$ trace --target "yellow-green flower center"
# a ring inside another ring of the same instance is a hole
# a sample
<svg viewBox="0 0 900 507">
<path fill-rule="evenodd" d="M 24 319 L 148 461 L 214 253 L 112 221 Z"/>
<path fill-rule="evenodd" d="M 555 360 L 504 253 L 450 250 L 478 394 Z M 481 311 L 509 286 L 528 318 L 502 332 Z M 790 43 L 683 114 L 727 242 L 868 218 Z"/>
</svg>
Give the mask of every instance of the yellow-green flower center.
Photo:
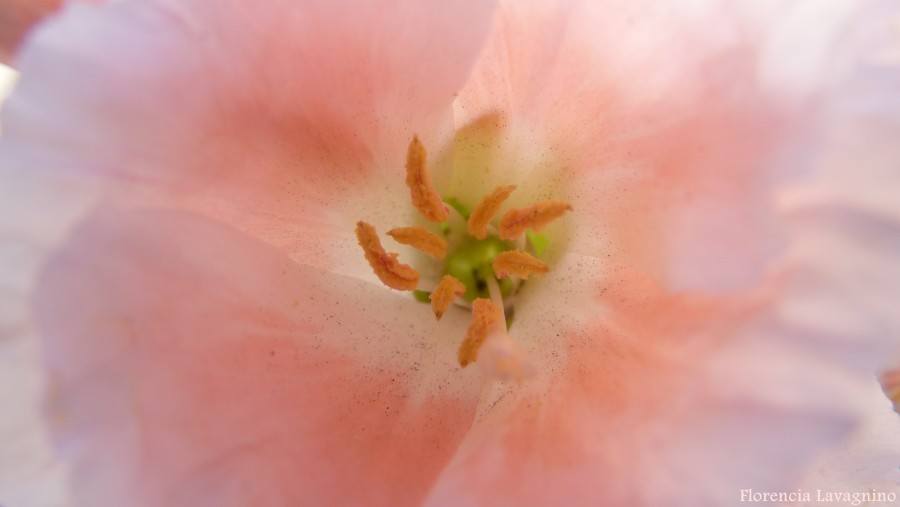
<svg viewBox="0 0 900 507">
<path fill-rule="evenodd" d="M 476 360 L 481 346 L 491 336 L 502 336 L 509 340 L 507 332 L 512 320 L 512 307 L 506 305 L 529 276 L 539 276 L 551 270 L 539 258 L 547 245 L 547 238 L 539 233 L 548 224 L 572 209 L 568 202 L 555 200 L 540 201 L 526 207 L 507 209 L 496 224 L 495 220 L 508 196 L 517 188 L 513 185 L 497 187 L 470 212 L 456 199 L 443 199 L 434 187 L 426 163 L 426 150 L 415 136 L 408 149 L 406 183 L 410 190 L 413 204 L 423 217 L 434 224 L 439 231 L 432 231 L 424 227 L 403 227 L 390 230 L 388 234 L 397 241 L 426 253 L 441 263 L 442 281 L 432 290 L 421 290 L 418 270 L 399 262 L 398 254 L 385 252 L 373 226 L 358 221 L 356 233 L 367 260 L 381 281 L 395 290 L 411 290 L 418 301 L 429 302 L 438 321 L 453 302 L 472 309 L 473 319 L 459 353 L 460 364 L 464 366 Z M 449 221 L 452 207 L 462 220 Z M 465 230 L 453 230 L 451 223 L 458 224 L 465 222 Z"/>
</svg>

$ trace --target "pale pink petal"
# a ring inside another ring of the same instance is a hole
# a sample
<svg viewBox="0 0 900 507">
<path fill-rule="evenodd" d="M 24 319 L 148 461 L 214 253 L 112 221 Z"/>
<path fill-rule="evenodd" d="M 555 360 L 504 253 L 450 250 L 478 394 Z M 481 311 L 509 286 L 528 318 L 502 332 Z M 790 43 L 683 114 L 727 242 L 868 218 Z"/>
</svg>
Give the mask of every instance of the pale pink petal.
<svg viewBox="0 0 900 507">
<path fill-rule="evenodd" d="M 900 419 L 884 396 L 876 382 L 872 381 L 864 396 L 859 397 L 859 404 L 865 408 L 866 417 L 863 423 L 846 443 L 817 460 L 809 468 L 800 485 L 801 490 L 811 492 L 810 501 L 799 505 L 822 506 L 824 502 L 816 502 L 818 491 L 833 493 L 876 493 L 886 497 L 876 497 L 869 505 L 892 505 L 900 496 Z M 862 500 L 859 505 L 865 505 L 866 500 Z"/>
<path fill-rule="evenodd" d="M 452 128 L 450 103 L 463 83 L 488 29 L 491 2 L 455 0 L 437 6 L 410 0 L 385 5 L 381 2 L 267 2 L 265 8 L 244 2 L 211 3 L 202 1 L 154 0 L 70 6 L 31 38 L 21 56 L 22 81 L 3 113 L 10 156 L 22 166 L 116 176 L 114 195 L 127 203 L 147 202 L 162 206 L 189 208 L 229 222 L 289 251 L 300 262 L 332 269 L 357 252 L 351 234 L 353 224 L 365 214 L 402 219 L 403 167 L 407 144 L 416 132 L 434 151 L 440 148 L 438 140 Z"/>
<path fill-rule="evenodd" d="M 8 64 L 13 61 L 15 52 L 22 40 L 31 28 L 45 16 L 59 6 L 61 0 L 3 0 L 0 4 L 0 63 Z"/>
<path fill-rule="evenodd" d="M 843 56 L 843 78 L 828 90 L 828 105 L 821 117 L 816 170 L 809 178 L 780 192 L 777 201 L 795 240 L 787 262 L 797 267 L 808 281 L 802 291 L 794 291 L 784 313 L 784 319 L 803 322 L 808 332 L 830 337 L 854 334 L 858 337 L 877 335 L 893 340 L 894 352 L 881 357 L 880 369 L 895 367 L 900 347 L 900 317 L 896 302 L 900 300 L 900 239 L 900 201 L 896 198 L 900 184 L 900 150 L 897 140 L 900 135 L 900 105 L 896 86 L 900 79 L 900 10 L 894 2 L 872 2 L 867 9 L 860 12 L 848 36 L 848 49 Z M 853 343 L 848 343 L 844 355 L 852 352 Z"/>
<path fill-rule="evenodd" d="M 20 506 L 64 505 L 66 494 L 64 468 L 50 444 L 39 405 L 45 384 L 40 361 L 39 345 L 29 321 L 25 293 L 21 287 L 12 287 L 7 273 L 0 273 L 0 408 L 0 501 L 0 505 Z M 0 264 L 10 268 L 19 268 L 26 263 L 23 249 L 1 245 L 0 250 Z"/>
<path fill-rule="evenodd" d="M 72 486 L 76 506 L 414 505 L 420 501 L 471 424 L 480 385 L 473 370 L 461 371 L 455 361 L 456 340 L 443 339 L 444 334 L 462 336 L 468 323 L 464 312 L 449 312 L 436 324 L 428 307 L 369 283 L 296 265 L 274 248 L 205 218 L 169 211 L 126 211 L 109 207 L 96 212 L 51 260 L 42 277 L 35 300 L 51 382 L 47 415 L 60 451 L 72 468 Z"/>
<path fill-rule="evenodd" d="M 790 261 L 804 268 L 800 273 L 809 282 L 801 286 L 805 290 L 792 292 L 781 316 L 787 321 L 799 322 L 806 333 L 827 337 L 836 353 L 863 366 L 853 342 L 836 339 L 851 334 L 858 338 L 877 335 L 893 340 L 893 351 L 880 355 L 880 369 L 896 368 L 900 341 L 900 318 L 896 303 L 900 298 L 900 268 L 897 263 L 900 246 L 900 207 L 896 198 L 900 178 L 898 145 L 900 105 L 897 100 L 897 83 L 900 78 L 900 12 L 893 2 L 872 2 L 850 34 L 855 50 L 844 57 L 848 78 L 830 90 L 831 103 L 822 120 L 821 167 L 807 185 L 790 188 L 781 194 L 779 202 L 799 240 Z M 869 390 L 857 399 L 866 417 L 851 439 L 811 465 L 801 484 L 804 490 L 829 493 L 856 492 L 892 495 L 886 504 L 900 496 L 900 421 L 884 393 L 871 378 Z M 800 505 L 823 505 L 812 500 Z"/>
<path fill-rule="evenodd" d="M 840 1 L 758 5 L 702 0 L 676 3 L 653 1 L 556 2 L 533 0 L 502 3 L 494 24 L 495 34 L 460 98 L 456 112 L 464 133 L 479 132 L 460 142 L 474 150 L 485 143 L 492 147 L 483 165 L 458 163 L 459 181 L 516 177 L 512 183 L 533 187 L 522 191 L 523 200 L 547 194 L 570 199 L 575 209 L 569 223 L 559 223 L 556 234 L 571 240 L 569 250 L 637 265 L 671 290 L 702 290 L 726 293 L 758 284 L 784 246 L 785 236 L 771 204 L 773 188 L 785 179 L 809 169 L 809 159 L 800 159 L 816 120 L 809 112 L 810 91 L 799 98 L 795 81 L 821 77 L 840 30 Z M 798 77 L 775 71 L 795 61 L 816 63 Z M 789 44 L 783 33 L 812 35 L 801 44 Z M 482 177 L 483 166 L 495 171 Z"/>
<path fill-rule="evenodd" d="M 556 278 L 545 278 L 533 287 L 544 296 L 526 301 L 510 331 L 541 364 L 539 378 L 523 386 L 499 387 L 482 404 L 478 421 L 432 492 L 426 505 L 552 505 L 709 506 L 737 504 L 741 489 L 779 490 L 792 488 L 806 462 L 853 429 L 855 410 L 850 403 L 863 387 L 854 372 L 838 368 L 805 337 L 792 335 L 770 319 L 778 286 L 741 297 L 715 298 L 692 295 L 665 295 L 651 279 L 625 267 L 602 264 L 589 257 L 571 255 L 561 261 Z"/>
<path fill-rule="evenodd" d="M 0 167 L 0 260 L 0 368 L 0 491 L 0 506 L 68 506 L 64 463 L 60 461 L 51 444 L 41 408 L 47 381 L 42 366 L 39 340 L 30 305 L 34 281 L 48 252 L 69 228 L 90 195 L 82 185 L 67 179 L 40 177 L 37 171 L 16 169 L 3 162 Z"/>
</svg>

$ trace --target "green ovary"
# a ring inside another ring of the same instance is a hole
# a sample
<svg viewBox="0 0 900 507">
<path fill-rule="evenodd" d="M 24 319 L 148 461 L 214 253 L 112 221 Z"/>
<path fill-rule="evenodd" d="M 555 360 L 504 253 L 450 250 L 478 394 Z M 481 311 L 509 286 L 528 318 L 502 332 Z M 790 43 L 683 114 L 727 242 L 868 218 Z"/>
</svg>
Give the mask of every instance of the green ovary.
<svg viewBox="0 0 900 507">
<path fill-rule="evenodd" d="M 496 278 L 491 264 L 499 253 L 513 249 L 512 245 L 495 237 L 489 237 L 483 240 L 477 240 L 470 238 L 446 258 L 443 273 L 453 276 L 465 285 L 466 291 L 463 297 L 470 302 L 477 298 L 490 298 L 486 280 L 490 278 Z M 502 296 L 509 296 L 512 290 L 512 282 L 505 278 L 498 281 Z"/>
</svg>

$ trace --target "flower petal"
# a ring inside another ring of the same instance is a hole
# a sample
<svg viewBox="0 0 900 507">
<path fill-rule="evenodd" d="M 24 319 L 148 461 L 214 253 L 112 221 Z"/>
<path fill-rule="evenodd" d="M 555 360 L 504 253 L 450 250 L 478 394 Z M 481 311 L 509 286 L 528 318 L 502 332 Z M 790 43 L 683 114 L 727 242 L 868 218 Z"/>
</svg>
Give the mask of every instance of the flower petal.
<svg viewBox="0 0 900 507">
<path fill-rule="evenodd" d="M 97 211 L 50 261 L 39 286 L 36 304 L 51 381 L 49 416 L 60 449 L 72 467 L 72 484 L 77 506 L 302 504 L 319 505 L 413 505 L 419 502 L 471 423 L 481 381 L 454 364 L 455 348 L 467 325 L 464 311 L 450 311 L 438 325 L 427 306 L 361 281 L 294 264 L 273 248 L 205 218 L 169 211 L 129 211 L 107 208 Z"/>
<path fill-rule="evenodd" d="M 3 0 L 0 4 L 0 47 L 0 63 L 10 63 L 17 48 L 29 30 L 36 23 L 43 17 L 57 8 L 62 0 Z"/>
<path fill-rule="evenodd" d="M 497 23 L 501 30 L 461 97 L 458 117 L 473 130 L 520 150 L 495 148 L 492 169 L 524 170 L 555 198 L 570 198 L 575 209 L 569 228 L 556 231 L 570 239 L 569 249 L 598 258 L 569 274 L 568 280 L 600 279 L 614 289 L 636 282 L 613 269 L 620 262 L 642 271 L 668 291 L 728 292 L 748 286 L 766 287 L 768 302 L 743 318 L 715 312 L 697 314 L 678 303 L 697 298 L 696 292 L 672 298 L 663 310 L 646 300 L 642 325 L 656 321 L 657 330 L 614 341 L 620 305 L 581 309 L 555 306 L 545 294 L 529 308 L 548 323 L 523 322 L 524 308 L 517 310 L 517 327 L 530 329 L 530 355 L 544 359 L 544 387 L 524 392 L 500 390 L 482 406 L 484 415 L 432 492 L 429 505 L 481 505 L 502 502 L 520 505 L 729 505 L 739 503 L 741 489 L 792 491 L 804 463 L 848 433 L 859 414 L 860 374 L 871 373 L 887 336 L 896 336 L 896 198 L 896 135 L 892 135 L 896 78 L 881 79 L 877 102 L 868 87 L 854 101 L 880 114 L 856 134 L 848 135 L 840 114 L 821 145 L 804 136 L 815 130 L 797 102 L 786 105 L 772 89 L 773 74 L 762 76 L 774 53 L 782 63 L 804 61 L 805 45 L 778 45 L 752 29 L 750 45 L 720 37 L 736 19 L 713 15 L 709 23 L 683 23 L 685 14 L 670 6 L 630 5 L 608 10 L 603 20 L 565 4 L 505 3 Z M 807 170 L 830 175 L 828 184 L 782 195 L 784 178 Z M 788 232 L 793 234 L 786 259 L 771 264 Z M 584 291 L 567 289 L 553 295 L 570 303 L 582 299 Z M 795 35 L 810 33 L 801 26 L 822 16 L 807 16 L 793 26 Z M 596 330 L 598 320 L 612 331 L 580 337 L 581 329 Z M 826 53 L 835 48 L 833 36 L 813 43 Z M 824 153 L 843 152 L 824 168 L 819 157 Z M 786 211 L 792 228 L 784 230 L 777 214 Z M 766 55 L 755 55 L 754 42 L 766 41 Z M 722 339 L 716 348 L 691 334 Z M 666 405 L 679 402 L 684 413 L 665 411 Z M 680 326 L 695 319 L 689 335 Z M 554 383 L 547 368 L 564 377 Z M 783 200 L 779 210 L 772 205 L 776 194 Z M 821 89 L 823 82 L 821 72 L 812 82 Z M 794 95 L 804 86 L 787 86 Z M 820 2 L 827 11 L 836 2 Z M 555 276 L 567 278 L 557 265 Z"/>
<path fill-rule="evenodd" d="M 900 132 L 900 103 L 897 99 L 897 83 L 900 78 L 900 39 L 895 35 L 900 9 L 894 2 L 873 2 L 858 13 L 849 35 L 843 62 L 843 79 L 830 90 L 828 105 L 821 118 L 816 170 L 804 181 L 782 190 L 777 196 L 779 208 L 796 240 L 786 262 L 798 268 L 807 282 L 791 294 L 791 304 L 784 308 L 784 320 L 803 322 L 808 332 L 830 337 L 855 333 L 858 338 L 876 336 L 893 339 L 894 353 L 882 355 L 880 369 L 890 367 L 900 351 L 900 315 L 896 310 L 900 294 L 900 202 L 896 198 L 900 183 L 900 150 L 896 141 Z M 852 359 L 855 343 L 845 341 L 841 355 Z"/>
<path fill-rule="evenodd" d="M 84 183 L 62 178 L 48 178 L 34 167 L 21 170 L 0 162 L 0 240 L 0 361 L 0 495 L 0 505 L 45 506 L 69 505 L 66 484 L 66 469 L 54 450 L 47 433 L 41 406 L 46 388 L 46 380 L 41 363 L 40 342 L 30 305 L 34 281 L 50 249 L 57 245 L 90 200 L 91 193 Z"/>
<path fill-rule="evenodd" d="M 900 461 L 900 420 L 878 386 L 874 381 L 869 383 L 869 388 L 859 400 L 861 406 L 865 407 L 866 417 L 863 425 L 853 434 L 851 439 L 839 448 L 828 453 L 811 466 L 802 481 L 802 489 L 807 491 L 848 492 L 890 494 L 900 496 L 900 471 L 897 466 Z M 872 501 L 871 505 L 878 505 L 878 501 Z"/>
<path fill-rule="evenodd" d="M 474 151 L 488 136 L 494 145 L 483 164 L 459 163 L 478 179 L 504 178 L 503 184 L 533 182 L 513 196 L 524 200 L 529 192 L 568 199 L 576 210 L 569 225 L 558 227 L 558 234 L 571 239 L 570 251 L 636 264 L 671 290 L 700 290 L 727 293 L 756 285 L 763 279 L 766 267 L 784 249 L 784 233 L 771 206 L 772 187 L 807 168 L 809 161 L 801 158 L 815 120 L 795 94 L 787 105 L 782 96 L 790 76 L 765 72 L 778 62 L 806 61 L 811 48 L 776 35 L 791 21 L 792 33 L 815 34 L 808 42 L 820 62 L 833 52 L 844 19 L 833 14 L 841 0 L 753 8 L 754 2 L 693 1 L 687 5 L 651 0 L 632 2 L 554 2 L 535 0 L 502 3 L 490 43 L 458 101 L 457 121 L 466 127 L 460 143 Z M 809 4 L 817 4 L 827 16 L 810 15 Z M 800 20 L 813 25 L 808 32 Z"/>
<path fill-rule="evenodd" d="M 5 278 L 0 280 L 0 387 L 0 440 L 3 444 L 0 448 L 0 505 L 65 505 L 66 494 L 64 468 L 58 460 L 47 437 L 39 404 L 44 386 L 40 360 L 38 341 L 27 317 L 25 301 L 21 290 L 10 289 Z M 4 245 L 0 247 L 0 265 L 19 268 L 21 263 L 15 258 L 22 252 Z"/>
<path fill-rule="evenodd" d="M 570 255 L 562 260 L 555 276 L 538 280 L 534 289 L 554 294 L 517 311 L 517 319 L 510 331 L 538 361 L 542 373 L 527 386 L 500 389 L 482 403 L 479 419 L 431 493 L 427 505 L 574 505 L 695 506 L 735 504 L 743 488 L 773 491 L 789 489 L 809 459 L 850 433 L 857 414 L 849 401 L 859 394 L 860 383 L 853 370 L 840 368 L 805 341 L 766 321 L 773 304 L 771 291 L 730 298 L 664 294 L 653 280 L 628 268 L 600 264 L 589 257 Z M 578 275 L 587 281 L 571 283 Z"/>
<path fill-rule="evenodd" d="M 492 2 L 455 0 L 436 6 L 408 0 L 386 6 L 379 1 L 297 2 L 282 0 L 267 3 L 265 9 L 240 2 L 211 3 L 199 1 L 153 0 L 145 2 L 111 2 L 99 6 L 73 5 L 36 33 L 21 56 L 22 81 L 5 110 L 4 125 L 19 164 L 116 176 L 118 187 L 110 191 L 124 202 L 193 209 L 231 223 L 290 251 L 296 261 L 327 268 L 338 267 L 350 252 L 359 255 L 352 236 L 352 225 L 366 213 L 401 217 L 404 154 L 415 132 L 432 146 L 452 128 L 450 104 L 466 76 L 487 31 Z"/>
</svg>

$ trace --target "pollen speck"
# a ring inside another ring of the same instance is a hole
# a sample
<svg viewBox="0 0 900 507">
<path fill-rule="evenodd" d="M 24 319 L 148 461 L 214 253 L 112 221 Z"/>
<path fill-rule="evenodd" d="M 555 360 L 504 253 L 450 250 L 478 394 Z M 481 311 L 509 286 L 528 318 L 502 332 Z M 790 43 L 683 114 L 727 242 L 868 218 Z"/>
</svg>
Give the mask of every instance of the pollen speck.
<svg viewBox="0 0 900 507">
<path fill-rule="evenodd" d="M 445 239 L 438 235 L 422 227 L 403 227 L 392 229 L 386 233 L 400 243 L 411 246 L 439 260 L 443 260 L 446 254 L 447 243 Z"/>
<path fill-rule="evenodd" d="M 537 276 L 549 272 L 548 266 L 535 257 L 527 253 L 517 250 L 507 251 L 498 254 L 492 264 L 493 270 L 498 278 L 505 278 L 511 276 L 526 279 L 533 274 Z"/>
<path fill-rule="evenodd" d="M 572 210 L 572 206 L 568 202 L 560 200 L 548 200 L 539 202 L 523 208 L 513 208 L 505 212 L 499 224 L 499 234 L 501 238 L 508 240 L 516 239 L 528 229 L 539 232 L 551 222 L 568 211 Z"/>
<path fill-rule="evenodd" d="M 495 217 L 503 203 L 516 188 L 515 185 L 498 187 L 485 197 L 475 208 L 468 220 L 467 226 L 469 234 L 480 240 L 484 239 L 488 236 L 487 224 Z"/>
<path fill-rule="evenodd" d="M 445 275 L 430 296 L 432 309 L 438 321 L 456 297 L 462 296 L 465 292 L 466 288 L 462 282 L 450 275 Z"/>
<path fill-rule="evenodd" d="M 445 221 L 449 218 L 449 210 L 434 187 L 426 162 L 427 154 L 423 144 L 415 135 L 408 148 L 406 167 L 407 171 L 406 184 L 410 188 L 413 204 L 427 220 L 438 223 Z"/>
<path fill-rule="evenodd" d="M 472 310 L 472 320 L 458 354 L 458 358 L 461 366 L 465 367 L 472 362 L 476 361 L 479 349 L 486 339 L 492 327 L 501 320 L 502 310 L 498 307 L 490 300 L 482 298 L 478 298 L 473 301 Z"/>
<path fill-rule="evenodd" d="M 360 245 L 365 252 L 365 256 L 375 273 L 384 284 L 396 290 L 413 290 L 418 285 L 419 273 L 409 265 L 403 264 L 397 260 L 398 254 L 394 253 L 387 253 L 383 248 L 373 226 L 360 220 L 356 227 L 356 234 Z"/>
</svg>

